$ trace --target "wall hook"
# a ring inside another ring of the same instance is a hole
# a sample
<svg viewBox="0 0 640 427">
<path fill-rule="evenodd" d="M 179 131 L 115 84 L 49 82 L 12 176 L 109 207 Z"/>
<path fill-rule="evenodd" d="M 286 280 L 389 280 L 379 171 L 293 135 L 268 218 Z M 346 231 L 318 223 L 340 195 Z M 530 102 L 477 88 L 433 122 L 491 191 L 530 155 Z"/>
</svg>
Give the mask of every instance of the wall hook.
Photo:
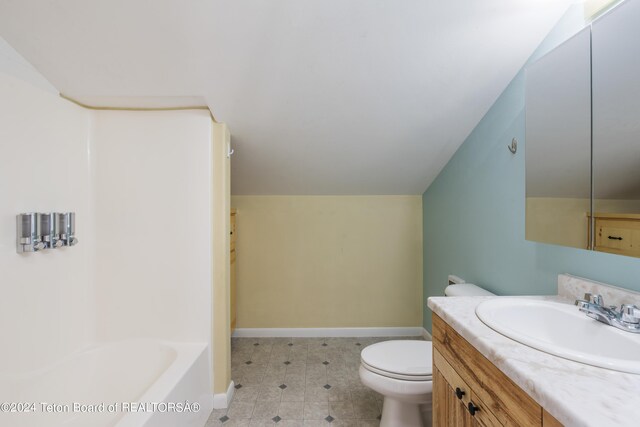
<svg viewBox="0 0 640 427">
<path fill-rule="evenodd" d="M 517 139 L 515 138 L 513 138 L 511 144 L 509 145 L 507 145 L 507 147 L 512 154 L 516 154 L 517 150 Z"/>
</svg>

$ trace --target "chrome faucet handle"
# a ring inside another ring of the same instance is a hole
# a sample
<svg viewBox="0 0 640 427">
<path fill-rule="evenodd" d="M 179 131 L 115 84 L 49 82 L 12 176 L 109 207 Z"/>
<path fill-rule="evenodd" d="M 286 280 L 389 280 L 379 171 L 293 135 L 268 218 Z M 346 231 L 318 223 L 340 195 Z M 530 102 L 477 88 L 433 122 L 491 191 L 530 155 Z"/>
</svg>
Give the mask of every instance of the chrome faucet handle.
<svg viewBox="0 0 640 427">
<path fill-rule="evenodd" d="M 621 307 L 620 316 L 620 320 L 628 324 L 640 324 L 640 309 L 636 306 L 632 304 L 623 304 Z"/>
<path fill-rule="evenodd" d="M 584 300 L 594 304 L 597 305 L 604 306 L 604 301 L 602 295 L 598 294 L 585 293 L 584 296 Z"/>
<path fill-rule="evenodd" d="M 588 313 L 589 310 L 588 309 L 590 304 L 588 301 L 584 300 L 575 300 L 575 303 L 574 303 L 578 308 L 579 311 L 586 313 Z"/>
</svg>

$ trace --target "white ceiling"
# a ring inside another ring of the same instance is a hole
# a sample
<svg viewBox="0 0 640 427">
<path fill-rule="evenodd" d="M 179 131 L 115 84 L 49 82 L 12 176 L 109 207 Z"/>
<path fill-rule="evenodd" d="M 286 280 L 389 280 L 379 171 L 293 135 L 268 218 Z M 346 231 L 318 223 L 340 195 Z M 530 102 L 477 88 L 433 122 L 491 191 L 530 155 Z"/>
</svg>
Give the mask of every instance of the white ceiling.
<svg viewBox="0 0 640 427">
<path fill-rule="evenodd" d="M 218 120 L 230 124 L 235 151 L 232 162 L 232 193 L 237 194 L 422 194 L 565 10 L 571 0 L 223 0 L 112 0 L 108 1 L 0 0 L 0 34 L 63 93 L 86 103 L 107 105 L 151 96 L 164 106 L 174 96 L 178 105 L 204 97 Z M 153 105 L 153 99 L 147 98 L 143 105 Z"/>
</svg>

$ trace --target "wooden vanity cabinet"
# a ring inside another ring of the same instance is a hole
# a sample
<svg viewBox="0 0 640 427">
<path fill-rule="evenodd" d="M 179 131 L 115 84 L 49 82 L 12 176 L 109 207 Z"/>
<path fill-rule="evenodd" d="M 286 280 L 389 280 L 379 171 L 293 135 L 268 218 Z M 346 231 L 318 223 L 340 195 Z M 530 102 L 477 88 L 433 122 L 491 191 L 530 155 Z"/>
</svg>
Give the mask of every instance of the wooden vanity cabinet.
<svg viewBox="0 0 640 427">
<path fill-rule="evenodd" d="M 557 421 L 485 357 L 438 316 L 433 313 L 433 427 L 472 426 L 495 427 L 493 426 L 562 426 Z"/>
</svg>

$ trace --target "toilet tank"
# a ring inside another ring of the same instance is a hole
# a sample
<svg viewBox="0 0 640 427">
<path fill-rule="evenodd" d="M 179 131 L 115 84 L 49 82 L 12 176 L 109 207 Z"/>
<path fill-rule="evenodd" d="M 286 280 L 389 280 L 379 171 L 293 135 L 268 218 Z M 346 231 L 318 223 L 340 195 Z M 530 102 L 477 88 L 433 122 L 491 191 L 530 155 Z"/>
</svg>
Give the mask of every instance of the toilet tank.
<svg viewBox="0 0 640 427">
<path fill-rule="evenodd" d="M 493 296 L 496 295 L 476 285 L 468 283 L 462 283 L 460 284 L 454 284 L 450 285 L 445 288 L 445 296 Z"/>
</svg>

